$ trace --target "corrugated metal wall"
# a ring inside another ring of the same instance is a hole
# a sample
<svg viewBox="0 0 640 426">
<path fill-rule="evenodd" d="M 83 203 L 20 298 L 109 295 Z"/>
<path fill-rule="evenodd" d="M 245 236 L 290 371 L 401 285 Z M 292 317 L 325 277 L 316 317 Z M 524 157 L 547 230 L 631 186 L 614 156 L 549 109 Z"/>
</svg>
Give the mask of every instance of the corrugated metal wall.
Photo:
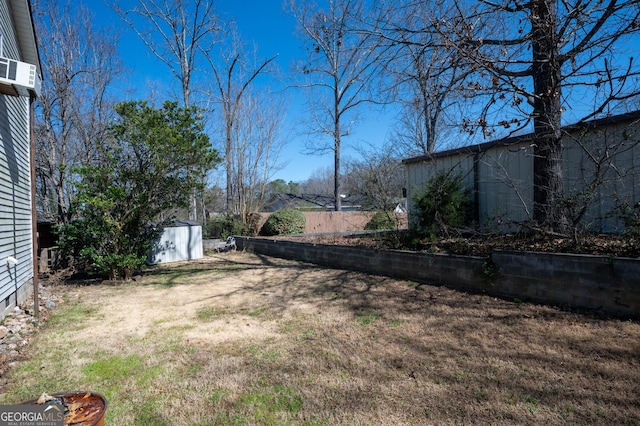
<svg viewBox="0 0 640 426">
<path fill-rule="evenodd" d="M 531 220 L 533 213 L 533 140 L 524 138 L 502 142 L 497 142 L 474 148 L 454 150 L 437 154 L 432 157 L 418 157 L 406 160 L 408 200 L 410 221 L 415 198 L 430 177 L 442 170 L 451 170 L 464 177 L 464 183 L 474 196 L 477 208 L 476 217 L 480 225 L 499 226 L 504 230 L 512 229 L 517 224 Z M 578 199 L 589 192 L 591 185 L 597 184 L 597 191 L 581 223 L 593 231 L 602 232 L 621 232 L 623 225 L 615 209 L 622 200 L 631 204 L 640 202 L 640 125 L 638 121 L 639 114 L 632 115 L 617 123 L 615 119 L 595 127 L 572 130 L 563 139 L 565 195 Z"/>
<path fill-rule="evenodd" d="M 601 181 L 596 192 L 596 196 L 586 214 L 583 222 L 594 229 L 606 232 L 621 232 L 624 225 L 615 213 L 616 206 L 622 201 L 631 204 L 640 202 L 640 123 L 636 122 L 621 123 L 597 129 L 585 134 L 575 134 L 565 143 L 564 160 L 565 190 L 570 194 L 576 194 L 593 184 L 595 178 L 601 175 Z"/>
<path fill-rule="evenodd" d="M 529 141 L 524 141 L 515 145 L 499 145 L 477 154 L 477 184 L 478 214 L 479 224 L 496 219 L 503 223 L 508 220 L 518 222 L 531 220 L 533 211 L 533 188 L 532 184 L 533 168 L 533 149 Z"/>
<path fill-rule="evenodd" d="M 174 226 L 166 227 L 162 235 L 157 242 L 148 257 L 147 262 L 151 264 L 165 263 L 198 259 L 203 257 L 202 229 L 200 225 L 186 225 L 184 226 Z"/>
<path fill-rule="evenodd" d="M 6 306 L 15 303 L 15 299 L 10 295 L 25 291 L 24 287 L 33 279 L 33 267 L 31 241 L 31 217 L 29 145 L 29 99 L 24 97 L 13 97 L 0 95 L 0 315 Z M 0 5 L 0 28 L 2 32 L 4 56 L 20 60 L 15 36 L 11 22 L 7 3 L 3 1 Z M 16 265 L 7 266 L 7 259 L 10 255 L 19 261 Z"/>
</svg>

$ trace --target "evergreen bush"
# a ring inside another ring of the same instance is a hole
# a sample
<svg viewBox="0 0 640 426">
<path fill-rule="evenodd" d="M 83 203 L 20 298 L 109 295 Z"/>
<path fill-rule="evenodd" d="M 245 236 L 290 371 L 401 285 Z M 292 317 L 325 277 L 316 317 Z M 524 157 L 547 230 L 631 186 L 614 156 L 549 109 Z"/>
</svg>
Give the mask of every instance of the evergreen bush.
<svg viewBox="0 0 640 426">
<path fill-rule="evenodd" d="M 454 175 L 450 172 L 440 172 L 426 182 L 424 189 L 418 193 L 414 200 L 414 208 L 418 222 L 419 230 L 438 235 L 446 234 L 450 228 L 460 228 L 471 223 L 472 213 L 472 204 L 469 192 L 463 185 L 462 176 Z"/>
<path fill-rule="evenodd" d="M 235 235 L 249 235 L 249 227 L 245 224 L 243 222 L 240 217 L 231 215 L 221 215 L 207 222 L 207 234 L 209 238 L 225 239 L 230 236 Z"/>
<path fill-rule="evenodd" d="M 273 213 L 267 220 L 262 227 L 260 231 L 260 235 L 265 236 L 270 236 L 294 234 L 304 233 L 306 224 L 306 219 L 303 213 L 297 210 L 289 209 L 284 209 Z"/>
<path fill-rule="evenodd" d="M 378 211 L 373 215 L 364 228 L 366 230 L 372 230 L 395 229 L 397 226 L 398 222 L 394 213 L 386 211 Z"/>
</svg>

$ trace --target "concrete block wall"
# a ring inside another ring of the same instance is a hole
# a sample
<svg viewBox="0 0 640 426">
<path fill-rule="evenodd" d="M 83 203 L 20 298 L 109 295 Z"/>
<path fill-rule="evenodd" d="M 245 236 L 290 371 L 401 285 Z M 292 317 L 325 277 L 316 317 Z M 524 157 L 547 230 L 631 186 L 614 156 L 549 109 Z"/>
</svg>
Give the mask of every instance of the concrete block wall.
<svg viewBox="0 0 640 426">
<path fill-rule="evenodd" d="M 460 287 L 461 283 L 483 280 L 483 267 L 486 259 L 462 256 L 435 255 L 426 255 L 409 251 L 389 250 L 374 250 L 355 247 L 320 244 L 279 240 L 265 238 L 235 237 L 239 249 L 279 257 L 303 261 L 331 267 L 360 271 L 418 281 L 433 281 L 443 284 Z"/>
<path fill-rule="evenodd" d="M 422 253 L 397 250 L 374 250 L 366 248 L 339 246 L 262 238 L 236 237 L 238 249 L 279 257 L 303 261 L 331 267 L 354 270 L 485 293 L 492 295 L 554 305 L 600 311 L 609 314 L 627 317 L 640 317 L 640 260 L 596 256 L 507 251 L 495 250 L 490 258 Z"/>
<path fill-rule="evenodd" d="M 491 256 L 496 269 L 495 283 L 502 293 L 523 299 L 574 307 L 592 309 L 623 316 L 640 316 L 640 260 L 636 259 L 615 258 L 604 256 L 501 251 L 495 250 Z"/>
</svg>

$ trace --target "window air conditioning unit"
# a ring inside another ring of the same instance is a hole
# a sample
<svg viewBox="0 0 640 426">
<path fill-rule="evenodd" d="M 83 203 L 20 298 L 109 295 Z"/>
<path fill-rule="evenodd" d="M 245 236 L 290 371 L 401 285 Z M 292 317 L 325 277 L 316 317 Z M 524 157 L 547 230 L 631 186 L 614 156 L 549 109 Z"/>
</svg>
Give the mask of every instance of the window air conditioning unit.
<svg viewBox="0 0 640 426">
<path fill-rule="evenodd" d="M 37 67 L 34 65 L 2 57 L 0 57 L 0 93 L 12 96 L 30 96 L 39 97 L 41 89 L 41 80 L 37 72 Z"/>
</svg>

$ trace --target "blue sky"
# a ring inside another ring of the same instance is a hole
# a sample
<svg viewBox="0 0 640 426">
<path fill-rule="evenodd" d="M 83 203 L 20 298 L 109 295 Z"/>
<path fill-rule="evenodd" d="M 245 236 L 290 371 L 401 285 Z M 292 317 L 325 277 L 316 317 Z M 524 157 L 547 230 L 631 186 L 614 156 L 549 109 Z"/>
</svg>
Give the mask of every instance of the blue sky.
<svg viewBox="0 0 640 426">
<path fill-rule="evenodd" d="M 284 12 L 281 0 L 247 0 L 243 1 L 223 0 L 216 2 L 217 13 L 225 21 L 235 21 L 239 33 L 245 42 L 256 42 L 260 57 L 269 57 L 278 54 L 278 66 L 285 75 L 289 73 L 292 63 L 297 59 L 303 58 L 302 42 L 296 35 L 296 20 Z M 99 0 L 85 1 L 85 5 L 95 14 L 98 25 L 109 25 L 121 27 L 124 32 L 121 38 L 119 50 L 125 66 L 132 72 L 126 78 L 123 89 L 137 88 L 130 98 L 145 98 L 151 87 L 166 84 L 176 87 L 176 80 L 170 73 L 167 67 L 155 59 L 138 37 L 106 4 Z M 291 99 L 285 124 L 290 131 L 288 141 L 280 157 L 284 167 L 275 174 L 273 179 L 300 182 L 309 178 L 316 170 L 333 166 L 333 153 L 322 155 L 310 155 L 303 153 L 307 136 L 301 135 L 305 128 L 299 126 L 305 113 L 305 102 L 307 94 L 298 89 L 290 89 Z M 378 111 L 360 110 L 359 121 L 352 135 L 343 140 L 342 159 L 359 159 L 358 153 L 352 148 L 361 145 L 382 145 L 389 131 L 390 121 Z"/>
<path fill-rule="evenodd" d="M 293 76 L 290 70 L 293 61 L 305 58 L 301 40 L 296 37 L 296 20 L 283 11 L 282 0 L 215 0 L 217 12 L 222 21 L 235 21 L 239 33 L 246 43 L 256 43 L 260 56 L 266 58 L 278 54 L 277 63 L 284 76 L 293 82 Z M 97 26 L 119 27 L 123 32 L 119 48 L 121 57 L 130 72 L 123 76 L 124 82 L 119 91 L 130 99 L 147 99 L 152 88 L 158 93 L 176 92 L 177 81 L 166 66 L 155 59 L 135 33 L 109 8 L 110 0 L 82 0 L 95 15 Z M 297 182 L 306 181 L 316 170 L 333 168 L 333 156 L 330 152 L 322 156 L 305 154 L 304 149 L 309 138 L 302 133 L 308 129 L 301 125 L 307 114 L 305 106 L 308 94 L 299 89 L 288 89 L 291 97 L 285 124 L 288 144 L 280 157 L 284 167 L 272 177 Z M 344 163 L 351 159 L 361 159 L 354 147 L 380 147 L 389 137 L 397 114 L 392 107 L 383 112 L 373 109 L 361 108 L 358 112 L 358 119 L 350 136 L 343 139 L 342 158 Z M 572 96 L 564 117 L 566 125 L 571 123 L 593 108 L 591 96 Z M 467 142 L 464 133 L 451 133 L 451 140 Z M 638 35 L 626 46 L 620 46 L 634 51 L 638 39 Z M 470 105 L 466 116 L 475 118 L 474 106 Z M 137 0 L 120 0 L 133 5 Z M 133 88 L 137 89 L 134 94 L 124 92 Z M 477 136 L 476 142 L 487 141 Z M 62 2 L 67 0 L 53 0 Z"/>
</svg>

